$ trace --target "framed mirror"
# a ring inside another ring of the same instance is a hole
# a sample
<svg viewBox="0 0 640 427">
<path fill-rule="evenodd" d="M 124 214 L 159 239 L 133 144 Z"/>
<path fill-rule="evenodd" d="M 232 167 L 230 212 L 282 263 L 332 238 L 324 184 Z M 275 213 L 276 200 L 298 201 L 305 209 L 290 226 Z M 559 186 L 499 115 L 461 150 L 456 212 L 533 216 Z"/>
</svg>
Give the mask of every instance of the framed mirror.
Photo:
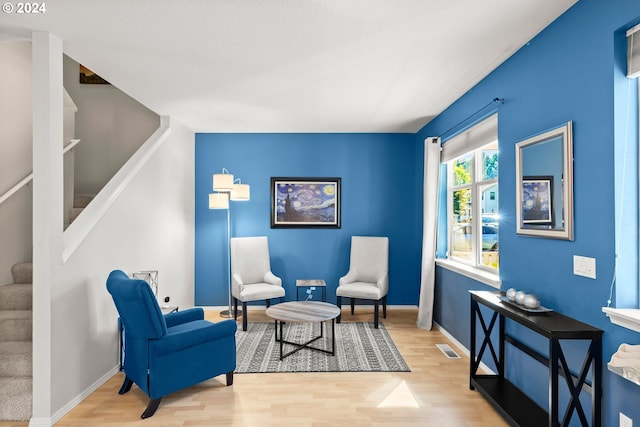
<svg viewBox="0 0 640 427">
<path fill-rule="evenodd" d="M 573 240 L 573 177 L 572 122 L 570 121 L 564 125 L 522 141 L 516 144 L 516 206 L 517 234 L 558 239 Z"/>
</svg>

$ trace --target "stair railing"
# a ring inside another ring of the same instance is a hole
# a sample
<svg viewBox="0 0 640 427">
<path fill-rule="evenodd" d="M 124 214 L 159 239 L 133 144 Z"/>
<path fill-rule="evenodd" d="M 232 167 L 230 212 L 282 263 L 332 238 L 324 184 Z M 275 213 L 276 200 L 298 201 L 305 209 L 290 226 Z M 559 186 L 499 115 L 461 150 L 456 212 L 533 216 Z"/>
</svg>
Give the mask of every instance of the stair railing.
<svg viewBox="0 0 640 427">
<path fill-rule="evenodd" d="M 24 186 L 28 184 L 33 178 L 33 172 L 32 172 L 16 184 L 3 194 L 0 198 L 0 204 L 1 204 L 22 188 Z M 72 139 L 70 143 L 65 146 L 63 150 L 63 155 L 75 147 L 80 141 L 80 139 Z"/>
</svg>

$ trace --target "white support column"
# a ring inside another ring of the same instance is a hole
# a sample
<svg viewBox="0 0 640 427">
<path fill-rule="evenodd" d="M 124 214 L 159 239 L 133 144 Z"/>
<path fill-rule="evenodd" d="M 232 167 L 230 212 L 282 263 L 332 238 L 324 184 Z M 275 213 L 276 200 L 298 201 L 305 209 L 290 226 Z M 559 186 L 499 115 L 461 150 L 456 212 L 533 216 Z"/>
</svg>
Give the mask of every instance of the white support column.
<svg viewBox="0 0 640 427">
<path fill-rule="evenodd" d="M 30 426 L 50 426 L 52 414 L 52 338 L 52 289 L 56 267 L 61 265 L 63 222 L 63 153 L 63 58 L 62 41 L 54 35 L 44 32 L 34 32 L 32 36 L 33 84 L 33 168 L 34 172 L 33 187 L 33 413 Z"/>
</svg>

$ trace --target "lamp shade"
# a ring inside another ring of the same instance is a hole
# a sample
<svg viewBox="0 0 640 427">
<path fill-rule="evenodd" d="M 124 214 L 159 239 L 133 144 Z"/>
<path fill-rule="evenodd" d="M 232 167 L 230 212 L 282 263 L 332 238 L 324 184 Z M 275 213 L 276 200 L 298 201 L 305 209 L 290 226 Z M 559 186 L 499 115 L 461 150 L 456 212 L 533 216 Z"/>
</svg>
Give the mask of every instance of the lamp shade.
<svg viewBox="0 0 640 427">
<path fill-rule="evenodd" d="M 234 201 L 246 201 L 250 200 L 250 184 L 234 184 L 233 188 L 230 194 L 230 199 Z"/>
<path fill-rule="evenodd" d="M 229 192 L 233 190 L 233 186 L 234 176 L 233 174 L 225 173 L 219 174 L 213 174 L 213 190 L 220 192 Z"/>
<path fill-rule="evenodd" d="M 229 193 L 210 193 L 209 196 L 209 209 L 229 209 Z"/>
</svg>

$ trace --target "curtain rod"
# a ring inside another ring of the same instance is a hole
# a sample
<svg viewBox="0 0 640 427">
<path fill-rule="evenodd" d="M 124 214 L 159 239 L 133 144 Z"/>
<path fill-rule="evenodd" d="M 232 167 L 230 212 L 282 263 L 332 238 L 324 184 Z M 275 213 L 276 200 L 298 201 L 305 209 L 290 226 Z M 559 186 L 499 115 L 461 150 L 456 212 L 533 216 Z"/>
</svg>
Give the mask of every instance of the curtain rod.
<svg viewBox="0 0 640 427">
<path fill-rule="evenodd" d="M 461 121 L 450 128 L 446 131 L 441 134 L 439 138 L 444 139 L 444 136 L 448 134 L 449 132 L 458 127 L 464 123 L 468 120 L 495 103 L 504 103 L 504 98 L 499 98 L 497 97 L 493 99 L 487 104 L 471 114 Z"/>
</svg>

